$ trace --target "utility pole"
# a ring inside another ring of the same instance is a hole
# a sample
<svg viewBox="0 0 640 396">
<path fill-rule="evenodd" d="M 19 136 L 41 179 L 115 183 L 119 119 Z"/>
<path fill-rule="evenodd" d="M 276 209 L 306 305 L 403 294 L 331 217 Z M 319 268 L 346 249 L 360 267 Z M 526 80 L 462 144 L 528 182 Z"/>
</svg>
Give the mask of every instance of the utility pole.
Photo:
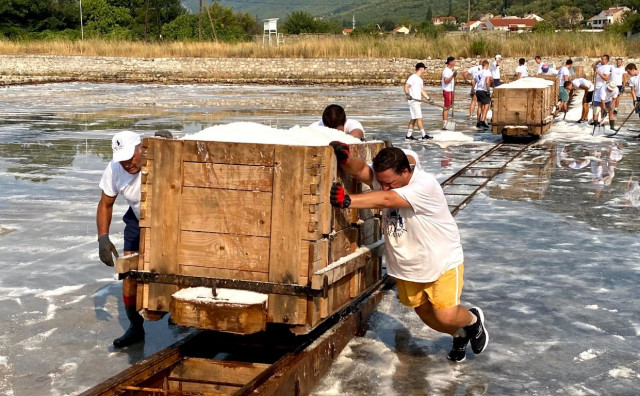
<svg viewBox="0 0 640 396">
<path fill-rule="evenodd" d="M 202 0 L 200 0 L 199 5 L 199 10 L 198 29 L 198 37 L 199 41 L 202 41 Z"/>
<path fill-rule="evenodd" d="M 83 29 L 83 22 L 82 5 L 82 0 L 79 0 L 80 16 L 81 34 L 81 40 L 85 39 L 84 38 Z"/>
</svg>

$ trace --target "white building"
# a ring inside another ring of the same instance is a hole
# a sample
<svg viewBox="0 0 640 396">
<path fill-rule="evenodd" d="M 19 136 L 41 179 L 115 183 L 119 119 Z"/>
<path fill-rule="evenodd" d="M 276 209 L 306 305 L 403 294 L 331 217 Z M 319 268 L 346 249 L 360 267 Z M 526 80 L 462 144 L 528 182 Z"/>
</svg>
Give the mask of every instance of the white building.
<svg viewBox="0 0 640 396">
<path fill-rule="evenodd" d="M 631 11 L 629 7 L 623 6 L 618 6 L 602 11 L 598 14 L 587 20 L 587 27 L 601 29 L 608 25 L 618 22 L 621 22 L 624 18 L 627 12 Z"/>
</svg>

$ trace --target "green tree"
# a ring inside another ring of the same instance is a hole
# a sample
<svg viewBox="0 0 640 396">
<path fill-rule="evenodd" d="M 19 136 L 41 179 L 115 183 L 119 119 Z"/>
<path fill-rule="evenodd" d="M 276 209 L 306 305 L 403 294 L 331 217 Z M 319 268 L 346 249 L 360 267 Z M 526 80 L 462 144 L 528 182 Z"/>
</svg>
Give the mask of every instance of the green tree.
<svg viewBox="0 0 640 396">
<path fill-rule="evenodd" d="M 123 39 L 127 38 L 131 38 L 131 32 L 129 29 L 133 20 L 128 9 L 122 7 L 112 6 L 105 0 L 83 0 L 83 11 L 85 22 L 85 34 L 90 37 L 106 37 Z"/>
<path fill-rule="evenodd" d="M 431 6 L 429 6 L 427 11 L 425 20 L 428 22 L 432 22 L 433 14 Z"/>
<path fill-rule="evenodd" d="M 381 28 L 386 31 L 391 31 L 397 27 L 397 24 L 395 20 L 389 17 L 384 17 L 386 18 L 383 18 L 380 24 Z"/>
</svg>

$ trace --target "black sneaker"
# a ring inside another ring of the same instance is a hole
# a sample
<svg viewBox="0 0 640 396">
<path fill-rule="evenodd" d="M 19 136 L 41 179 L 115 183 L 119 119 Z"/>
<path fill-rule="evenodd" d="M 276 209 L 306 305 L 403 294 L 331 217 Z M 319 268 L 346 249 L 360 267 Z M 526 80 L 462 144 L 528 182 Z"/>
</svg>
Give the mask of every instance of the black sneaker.
<svg viewBox="0 0 640 396">
<path fill-rule="evenodd" d="M 466 347 L 469 341 L 469 336 L 463 337 L 453 337 L 453 343 L 452 348 L 448 355 L 447 354 L 447 359 L 454 362 L 463 362 L 466 358 Z"/>
<path fill-rule="evenodd" d="M 471 344 L 472 349 L 475 354 L 480 354 L 484 350 L 487 345 L 489 340 L 489 336 L 484 325 L 484 316 L 482 311 L 479 307 L 475 307 L 468 310 L 477 317 L 477 321 L 472 325 L 465 327 L 464 329 Z"/>
<path fill-rule="evenodd" d="M 476 128 L 482 128 L 482 122 L 477 122 L 476 124 Z"/>
<path fill-rule="evenodd" d="M 491 129 L 491 126 L 487 124 L 487 123 L 483 121 L 481 127 L 484 129 Z"/>
<path fill-rule="evenodd" d="M 420 139 L 424 140 L 428 140 L 433 139 L 433 136 L 429 135 L 430 134 L 426 134 Z"/>
<path fill-rule="evenodd" d="M 590 123 L 589 121 L 589 125 L 594 125 L 592 126 L 598 125 L 598 121 L 594 120 L 593 119 Z"/>
<path fill-rule="evenodd" d="M 615 116 L 616 115 L 618 114 L 618 110 L 616 109 L 615 108 L 613 112 Z"/>
<path fill-rule="evenodd" d="M 406 136 L 405 139 L 408 140 L 417 140 L 415 137 L 411 136 Z"/>
</svg>

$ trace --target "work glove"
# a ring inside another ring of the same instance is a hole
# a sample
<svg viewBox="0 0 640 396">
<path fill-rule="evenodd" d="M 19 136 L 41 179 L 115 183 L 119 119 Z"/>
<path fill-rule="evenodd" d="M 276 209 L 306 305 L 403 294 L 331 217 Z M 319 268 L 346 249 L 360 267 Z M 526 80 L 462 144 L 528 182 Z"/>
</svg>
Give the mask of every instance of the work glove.
<svg viewBox="0 0 640 396">
<path fill-rule="evenodd" d="M 412 96 L 408 93 L 406 93 L 405 96 L 407 100 L 413 100 Z"/>
<path fill-rule="evenodd" d="M 108 234 L 104 234 L 99 236 L 98 240 L 99 244 L 99 256 L 101 261 L 108 266 L 113 267 L 114 263 L 112 255 L 114 255 L 117 259 L 119 256 L 116 248 L 110 240 Z"/>
<path fill-rule="evenodd" d="M 433 99 L 429 98 L 425 101 L 428 103 L 432 105 L 435 103 Z"/>
<path fill-rule="evenodd" d="M 475 95 L 475 90 L 472 89 L 470 92 L 469 96 L 471 97 L 469 98 L 473 98 Z"/>
<path fill-rule="evenodd" d="M 333 148 L 339 165 L 345 165 L 348 160 L 350 153 L 349 145 L 338 141 L 333 141 L 329 143 Z"/>
<path fill-rule="evenodd" d="M 334 182 L 331 188 L 330 197 L 330 201 L 331 205 L 338 208 L 343 209 L 349 208 L 351 201 L 350 196 L 346 194 L 344 187 L 340 183 Z"/>
<path fill-rule="evenodd" d="M 456 78 L 456 77 L 458 73 L 459 72 L 455 71 L 453 73 L 453 77 Z"/>
<path fill-rule="evenodd" d="M 156 132 L 155 133 L 154 137 L 160 137 L 168 139 L 173 139 L 173 136 L 171 132 L 166 130 L 161 130 Z"/>
</svg>

